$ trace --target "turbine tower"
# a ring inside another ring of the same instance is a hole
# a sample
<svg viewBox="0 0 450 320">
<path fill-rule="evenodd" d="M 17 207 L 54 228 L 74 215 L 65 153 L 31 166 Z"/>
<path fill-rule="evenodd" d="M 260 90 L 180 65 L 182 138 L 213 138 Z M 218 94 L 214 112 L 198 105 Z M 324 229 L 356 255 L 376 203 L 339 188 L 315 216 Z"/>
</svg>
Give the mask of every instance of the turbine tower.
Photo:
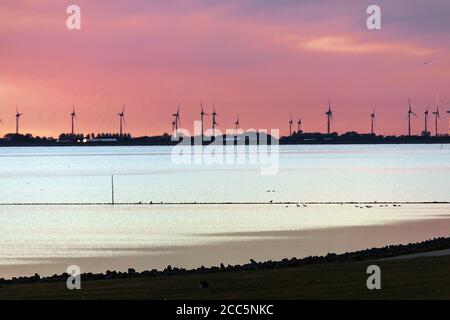
<svg viewBox="0 0 450 320">
<path fill-rule="evenodd" d="M 424 113 L 424 135 L 427 136 L 428 134 L 428 118 L 429 112 L 428 107 Z"/>
<path fill-rule="evenodd" d="M 436 111 L 431 114 L 435 115 L 435 136 L 438 136 L 438 119 L 440 119 L 440 115 L 438 105 Z"/>
<path fill-rule="evenodd" d="M 123 125 L 125 121 L 124 114 L 125 110 L 125 106 L 124 104 L 122 111 L 118 113 L 119 118 L 120 122 L 120 128 L 119 135 L 122 136 L 123 134 Z"/>
<path fill-rule="evenodd" d="M 449 109 L 446 113 L 450 115 L 450 111 Z M 449 131 L 450 133 L 450 129 L 449 127 Z"/>
<path fill-rule="evenodd" d="M 408 114 L 406 119 L 408 119 L 408 136 L 411 136 L 411 115 L 414 115 L 416 118 L 417 116 L 412 110 L 410 99 L 409 100 L 409 107 Z"/>
<path fill-rule="evenodd" d="M 75 108 L 73 105 L 73 109 L 70 115 L 71 115 L 71 135 L 74 136 L 75 132 L 75 120 L 77 119 L 76 116 Z"/>
<path fill-rule="evenodd" d="M 240 128 L 240 123 L 239 116 L 238 114 L 237 119 L 235 123 L 235 132 L 237 132 Z"/>
<path fill-rule="evenodd" d="M 301 127 L 302 121 L 300 117 L 297 122 L 297 132 L 300 133 L 301 131 Z"/>
<path fill-rule="evenodd" d="M 16 118 L 16 135 L 20 134 L 19 133 L 19 124 L 20 118 L 23 114 L 19 112 L 17 105 L 16 106 L 16 116 L 15 114 Z"/>
<path fill-rule="evenodd" d="M 446 110 L 448 111 L 446 113 L 450 115 L 450 110 Z M 450 129 L 449 127 L 449 131 L 450 133 Z"/>
<path fill-rule="evenodd" d="M 289 130 L 290 134 L 288 135 L 292 136 L 292 130 L 293 122 L 292 115 L 289 122 Z"/>
<path fill-rule="evenodd" d="M 370 113 L 371 121 L 371 133 L 373 136 L 374 132 L 374 124 L 376 116 L 375 109 L 376 108 L 374 108 L 372 113 Z"/>
<path fill-rule="evenodd" d="M 220 115 L 217 113 L 216 112 L 215 107 L 213 102 L 213 106 L 212 121 L 212 125 L 213 135 L 215 138 L 215 129 L 218 124 L 216 121 L 216 117 Z"/>
<path fill-rule="evenodd" d="M 333 117 L 333 111 L 331 109 L 331 103 L 329 99 L 329 105 L 328 112 L 327 110 L 325 114 L 327 117 L 327 134 L 330 134 L 331 132 L 331 121 Z"/>
<path fill-rule="evenodd" d="M 439 106 L 439 98 L 440 97 L 436 96 L 436 111 L 432 114 L 435 115 L 435 136 L 438 136 L 438 119 L 440 119 Z"/>
<path fill-rule="evenodd" d="M 172 124 L 172 131 L 174 132 L 174 136 L 178 130 L 180 126 L 180 109 L 181 105 L 179 104 L 178 108 L 176 113 L 175 113 L 171 115 L 174 117 Z"/>
<path fill-rule="evenodd" d="M 208 116 L 208 114 L 204 112 L 203 106 L 201 101 L 200 103 L 201 105 L 201 114 L 200 112 L 201 118 L 201 133 L 202 139 L 203 141 L 204 133 L 204 116 Z"/>
<path fill-rule="evenodd" d="M 172 131 L 174 134 L 175 130 L 176 122 L 174 119 L 172 122 Z"/>
</svg>

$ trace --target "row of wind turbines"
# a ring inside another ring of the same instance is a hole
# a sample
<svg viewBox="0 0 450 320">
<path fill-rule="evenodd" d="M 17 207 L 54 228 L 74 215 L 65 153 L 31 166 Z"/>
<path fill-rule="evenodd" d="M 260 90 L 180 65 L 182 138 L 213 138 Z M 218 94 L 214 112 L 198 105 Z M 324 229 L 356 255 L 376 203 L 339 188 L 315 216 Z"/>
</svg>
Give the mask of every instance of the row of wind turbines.
<svg viewBox="0 0 450 320">
<path fill-rule="evenodd" d="M 120 136 L 124 135 L 123 134 L 123 127 L 125 123 L 125 106 L 124 104 L 122 111 L 117 113 L 119 117 L 120 124 L 119 129 Z M 71 134 L 75 136 L 75 123 L 77 119 L 77 115 L 75 110 L 75 106 L 74 105 L 71 114 L 70 112 L 71 120 Z M 24 114 L 19 112 L 19 108 L 16 104 L 16 112 L 15 116 L 16 120 L 16 130 L 15 132 L 17 136 L 19 132 L 20 117 Z M 0 119 L 0 124 L 4 124 L 1 118 Z"/>
<path fill-rule="evenodd" d="M 172 132 L 176 133 L 179 128 L 181 128 L 180 113 L 180 106 L 179 104 L 177 111 L 172 114 L 173 118 L 172 123 Z M 331 128 L 334 112 L 331 106 L 331 100 L 329 100 L 328 109 L 325 113 L 327 120 L 327 134 L 331 134 Z M 407 113 L 408 127 L 408 136 L 411 136 L 411 116 L 418 117 L 412 110 L 411 101 L 409 98 L 408 103 L 409 108 Z M 219 116 L 213 103 L 213 112 L 211 113 L 212 119 L 212 125 L 213 137 L 215 134 L 215 130 L 218 125 L 215 117 Z M 435 117 L 435 135 L 438 136 L 438 121 L 440 116 L 438 101 L 436 103 L 436 111 L 432 112 Z M 201 133 L 203 138 L 204 132 L 204 117 L 209 115 L 204 110 L 202 102 L 200 103 L 201 109 L 200 115 L 201 123 Z M 371 134 L 375 134 L 374 130 L 376 115 L 375 109 L 374 107 L 373 112 L 369 113 L 370 119 L 370 130 Z M 425 112 L 425 128 L 424 133 L 428 135 L 428 123 L 429 109 L 427 108 Z M 289 134 L 292 135 L 294 131 L 293 132 L 294 121 L 292 115 L 289 121 Z M 296 121 L 297 127 L 297 132 L 301 132 L 302 119 L 300 118 Z M 235 123 L 235 131 L 240 130 L 240 125 L 239 114 Z M 450 110 L 446 112 L 450 114 Z"/>
<path fill-rule="evenodd" d="M 411 120 L 412 116 L 418 118 L 417 114 L 416 114 L 412 111 L 411 100 L 412 99 L 408 99 L 408 103 L 409 107 L 408 112 L 406 119 L 408 120 L 408 135 L 411 136 Z M 440 119 L 439 104 L 438 99 L 436 99 L 436 111 L 432 112 L 432 115 L 436 116 L 435 117 L 435 136 L 438 136 L 438 120 Z M 429 109 L 427 108 L 424 113 L 424 134 L 428 134 L 428 125 Z M 450 113 L 450 111 L 447 111 L 447 113 Z"/>
<path fill-rule="evenodd" d="M 172 123 L 172 132 L 176 133 L 181 126 L 180 114 L 180 110 L 181 106 L 180 103 L 176 112 L 172 114 L 173 118 Z M 216 129 L 219 125 L 218 121 L 217 123 L 217 118 L 219 115 L 216 111 L 214 103 L 213 104 L 213 112 L 211 113 L 212 121 L 212 135 L 215 136 L 215 133 Z M 204 134 L 204 118 L 209 115 L 204 110 L 203 105 L 204 104 L 200 103 L 201 109 L 200 115 L 201 123 L 201 135 L 203 138 Z M 240 129 L 240 125 L 239 114 L 235 123 L 235 130 L 236 132 Z"/>
<path fill-rule="evenodd" d="M 116 114 L 119 116 L 119 135 L 122 136 L 123 134 L 123 127 L 125 123 L 125 110 L 126 106 L 124 104 L 122 110 Z M 73 105 L 73 109 L 70 115 L 71 115 L 71 135 L 74 135 L 75 133 L 75 121 L 77 120 L 75 108 Z"/>
<path fill-rule="evenodd" d="M 334 112 L 331 107 L 331 102 L 329 99 L 328 109 L 325 113 L 327 120 L 327 134 L 331 134 L 331 126 Z M 411 120 L 412 116 L 419 117 L 412 111 L 411 100 L 412 99 L 408 99 L 408 105 L 409 107 L 406 119 L 408 120 L 408 136 L 411 136 Z M 435 136 L 438 136 L 438 121 L 440 118 L 440 114 L 438 100 L 436 102 L 436 111 L 432 112 L 435 117 Z M 376 115 L 375 109 L 374 107 L 373 112 L 369 113 L 370 118 L 371 122 L 371 134 L 374 134 L 374 126 Z M 424 133 L 429 135 L 428 126 L 429 111 L 428 107 L 424 113 L 425 117 Z M 293 130 L 294 121 L 291 115 L 289 122 L 289 131 L 291 136 L 293 134 Z M 301 127 L 302 121 L 300 117 L 297 122 L 297 132 L 301 132 Z M 446 112 L 450 114 L 450 110 Z"/>
<path fill-rule="evenodd" d="M 180 113 L 181 105 L 179 104 L 177 111 L 171 115 L 173 116 L 172 124 L 172 132 L 176 133 L 181 127 L 181 122 Z M 413 110 L 411 103 L 411 99 L 408 99 L 408 110 L 406 120 L 408 120 L 408 136 L 411 136 L 411 121 L 413 117 L 419 118 L 418 116 Z M 329 100 L 328 109 L 325 113 L 327 120 L 327 134 L 331 134 L 331 129 L 334 111 L 331 106 L 331 100 Z M 116 114 L 119 116 L 119 135 L 123 136 L 123 129 L 125 122 L 125 106 L 124 104 L 121 111 Z M 213 112 L 211 113 L 212 121 L 212 135 L 215 136 L 216 129 L 219 125 L 216 118 L 220 115 L 216 111 L 214 103 L 213 104 Z M 435 117 L 435 135 L 438 136 L 438 121 L 440 116 L 438 97 L 436 100 L 436 111 L 430 113 Z M 74 105 L 70 114 L 71 118 L 71 134 L 75 136 L 75 122 L 77 119 L 77 115 L 75 109 Z M 204 135 L 204 118 L 210 115 L 204 111 L 203 103 L 200 103 L 201 110 L 200 114 L 201 124 L 201 130 L 202 138 Z M 19 112 L 18 106 L 16 104 L 16 112 L 15 116 L 16 124 L 16 134 L 19 134 L 20 117 L 24 114 Z M 428 127 L 429 110 L 428 107 L 424 113 L 424 134 L 429 134 Z M 371 124 L 371 134 L 374 134 L 374 126 L 376 115 L 374 107 L 373 112 L 369 113 Z M 239 114 L 234 124 L 236 133 L 241 128 L 240 125 Z M 289 132 L 292 136 L 294 121 L 291 115 L 289 122 Z M 297 132 L 301 132 L 302 119 L 300 118 L 296 121 L 297 127 Z M 1 118 L 0 120 L 0 124 L 4 124 Z M 446 112 L 450 115 L 450 110 Z"/>
</svg>

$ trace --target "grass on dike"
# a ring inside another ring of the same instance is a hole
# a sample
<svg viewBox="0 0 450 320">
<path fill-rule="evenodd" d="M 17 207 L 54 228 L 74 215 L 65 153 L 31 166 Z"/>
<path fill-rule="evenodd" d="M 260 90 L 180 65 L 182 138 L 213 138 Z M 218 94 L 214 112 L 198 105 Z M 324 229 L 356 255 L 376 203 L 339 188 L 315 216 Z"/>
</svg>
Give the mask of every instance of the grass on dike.
<svg viewBox="0 0 450 320">
<path fill-rule="evenodd" d="M 82 281 L 82 290 L 68 290 L 65 282 L 7 285 L 0 287 L 0 299 L 272 299 L 422 299 L 450 299 L 450 256 L 443 257 L 429 257 L 390 261 L 372 261 L 323 264 L 268 270 L 259 270 L 206 274 L 184 275 L 91 281 Z M 367 290 L 366 283 L 368 276 L 366 270 L 370 264 L 380 265 L 382 290 Z M 209 288 L 199 288 L 198 281 L 209 281 Z"/>
</svg>

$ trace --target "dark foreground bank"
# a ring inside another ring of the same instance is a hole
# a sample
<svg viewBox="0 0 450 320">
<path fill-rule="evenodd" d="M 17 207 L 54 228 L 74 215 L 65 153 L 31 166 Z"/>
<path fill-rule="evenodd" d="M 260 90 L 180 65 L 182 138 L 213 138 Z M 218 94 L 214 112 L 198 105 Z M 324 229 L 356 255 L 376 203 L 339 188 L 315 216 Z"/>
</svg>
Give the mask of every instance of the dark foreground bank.
<svg viewBox="0 0 450 320">
<path fill-rule="evenodd" d="M 337 255 L 332 253 L 322 257 L 293 258 L 280 261 L 254 262 L 239 266 L 202 267 L 191 270 L 168 267 L 162 271 L 157 270 L 138 272 L 130 268 L 127 272 L 108 271 L 104 274 L 82 274 L 81 278 L 82 290 L 68 290 L 66 284 L 67 274 L 57 275 L 42 278 L 37 275 L 33 277 L 14 278 L 10 280 L 0 280 L 0 299 L 193 299 L 303 299 L 378 298 L 419 299 L 450 299 L 450 256 L 386 260 L 386 258 L 450 249 L 450 237 L 435 239 L 413 244 L 390 246 Z M 382 274 L 382 290 L 368 290 L 366 286 L 367 274 L 367 267 L 374 264 L 380 266 Z"/>
<path fill-rule="evenodd" d="M 81 282 L 81 290 L 68 290 L 64 282 L 5 285 L 0 288 L 0 299 L 52 300 L 57 299 L 83 299 L 87 300 L 106 299 L 120 299 L 195 300 L 256 300 L 339 299 L 441 299 L 450 300 L 450 256 L 441 256 L 399 260 L 336 262 L 276 269 L 266 269 L 217 273 L 178 275 L 167 277 L 144 277 L 89 281 Z M 377 264 L 381 271 L 381 290 L 369 290 L 366 285 L 367 277 L 367 266 Z"/>
</svg>

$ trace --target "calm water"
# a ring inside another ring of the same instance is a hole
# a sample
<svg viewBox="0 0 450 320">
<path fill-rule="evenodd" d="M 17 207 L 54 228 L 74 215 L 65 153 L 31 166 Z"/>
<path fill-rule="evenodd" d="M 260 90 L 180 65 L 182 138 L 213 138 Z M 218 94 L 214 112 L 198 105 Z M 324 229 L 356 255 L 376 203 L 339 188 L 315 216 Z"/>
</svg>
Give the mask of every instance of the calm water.
<svg viewBox="0 0 450 320">
<path fill-rule="evenodd" d="M 205 205 L 152 205 L 55 205 L 0 205 L 0 277 L 22 274 L 63 272 L 68 264 L 80 264 L 84 270 L 103 271 L 107 269 L 146 268 L 161 267 L 169 264 L 190 267 L 226 263 L 244 263 L 251 257 L 262 260 L 361 249 L 371 246 L 424 240 L 431 237 L 449 235 L 450 205 L 446 204 L 358 207 L 351 205 L 319 205 L 307 206 L 221 204 Z M 0 148 L 0 204 L 109 202 L 111 198 L 110 175 L 115 174 L 116 202 L 188 202 L 353 201 L 449 201 L 450 159 L 450 145 L 395 145 L 389 146 L 280 146 L 279 173 L 275 175 L 262 175 L 257 165 L 178 165 L 171 162 L 170 147 L 20 148 Z"/>
<path fill-rule="evenodd" d="M 0 203 L 61 203 L 111 202 L 110 174 L 115 174 L 116 202 L 211 202 L 316 201 L 449 201 L 450 159 L 450 145 L 398 145 L 368 146 L 280 146 L 279 174 L 271 175 L 262 175 L 258 165 L 186 165 L 174 164 L 171 160 L 171 147 L 81 147 L 65 148 L 0 148 Z"/>
</svg>

